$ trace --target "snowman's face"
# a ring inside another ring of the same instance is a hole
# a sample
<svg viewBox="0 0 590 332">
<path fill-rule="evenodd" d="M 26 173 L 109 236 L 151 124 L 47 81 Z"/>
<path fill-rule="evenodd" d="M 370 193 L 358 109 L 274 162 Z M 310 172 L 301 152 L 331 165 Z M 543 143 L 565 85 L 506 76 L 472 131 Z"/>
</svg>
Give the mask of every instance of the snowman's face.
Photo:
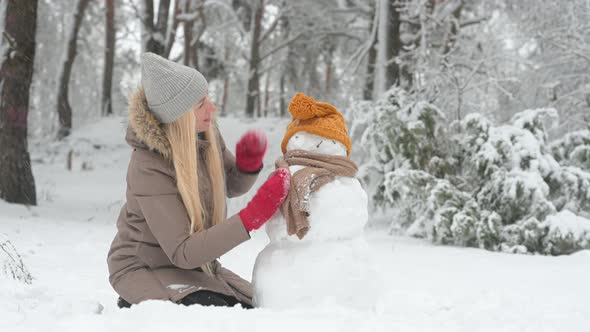
<svg viewBox="0 0 590 332">
<path fill-rule="evenodd" d="M 336 140 L 315 135 L 303 131 L 299 131 L 289 139 L 286 148 L 287 151 L 294 150 L 302 150 L 309 151 L 321 154 L 340 156 L 346 156 L 346 148 L 343 144 Z"/>
</svg>

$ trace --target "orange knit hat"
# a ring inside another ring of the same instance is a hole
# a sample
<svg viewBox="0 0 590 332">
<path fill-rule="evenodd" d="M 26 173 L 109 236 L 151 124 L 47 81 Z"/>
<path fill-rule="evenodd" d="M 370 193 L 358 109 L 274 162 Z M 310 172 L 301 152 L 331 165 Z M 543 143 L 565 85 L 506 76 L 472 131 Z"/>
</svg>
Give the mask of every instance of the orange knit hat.
<svg viewBox="0 0 590 332">
<path fill-rule="evenodd" d="M 347 150 L 347 155 L 349 155 L 352 147 L 352 143 L 348 135 L 345 121 L 342 115 L 333 105 L 322 102 L 317 102 L 312 98 L 302 93 L 297 93 L 290 102 L 288 109 L 294 119 L 288 126 L 281 147 L 283 153 L 286 153 L 286 147 L 289 140 L 296 132 L 303 131 L 316 135 L 337 140 L 343 144 Z"/>
</svg>

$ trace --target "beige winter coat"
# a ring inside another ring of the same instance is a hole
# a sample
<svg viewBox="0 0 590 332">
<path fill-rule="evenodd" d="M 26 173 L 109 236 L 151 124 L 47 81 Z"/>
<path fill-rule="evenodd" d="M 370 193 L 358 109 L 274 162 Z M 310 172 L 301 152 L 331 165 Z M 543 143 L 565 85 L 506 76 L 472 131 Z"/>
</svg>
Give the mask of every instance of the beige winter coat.
<svg viewBox="0 0 590 332">
<path fill-rule="evenodd" d="M 150 299 L 177 301 L 189 294 L 201 289 L 222 293 L 236 298 L 240 301 L 251 304 L 252 292 L 251 284 L 220 265 L 216 259 L 241 243 L 250 238 L 238 215 L 234 215 L 222 223 L 198 233 L 189 234 L 189 218 L 176 185 L 174 169 L 170 161 L 171 148 L 159 123 L 149 110 L 143 91 L 139 91 L 130 98 L 129 123 L 126 139 L 133 149 L 127 173 L 127 183 L 126 204 L 122 207 L 117 223 L 118 230 L 108 254 L 109 281 L 117 293 L 128 302 L 135 303 Z M 226 195 L 232 198 L 248 191 L 256 181 L 257 175 L 244 173 L 236 169 L 234 156 L 225 146 L 222 139 L 218 135 L 225 171 Z M 203 158 L 204 150 L 208 148 L 209 142 L 199 139 L 198 177 L 200 194 L 204 201 L 204 208 L 211 208 L 210 181 Z M 215 276 L 211 277 L 200 270 L 200 266 L 209 261 L 214 261 Z"/>
</svg>

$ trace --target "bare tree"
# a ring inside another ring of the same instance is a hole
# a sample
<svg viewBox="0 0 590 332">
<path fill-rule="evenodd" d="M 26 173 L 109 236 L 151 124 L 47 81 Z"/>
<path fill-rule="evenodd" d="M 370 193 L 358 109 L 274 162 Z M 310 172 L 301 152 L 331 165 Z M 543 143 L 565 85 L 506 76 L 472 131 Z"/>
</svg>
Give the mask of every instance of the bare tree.
<svg viewBox="0 0 590 332">
<path fill-rule="evenodd" d="M 254 115 L 255 105 L 259 95 L 259 77 L 258 66 L 260 62 L 259 51 L 260 53 L 260 39 L 262 28 L 262 20 L 265 9 L 265 0 L 257 0 L 254 9 L 254 15 L 252 31 L 251 45 L 249 62 L 248 83 L 246 105 L 246 114 L 252 118 Z"/>
<path fill-rule="evenodd" d="M 183 21 L 184 39 L 184 52 L 183 61 L 184 65 L 190 66 L 198 70 L 199 70 L 199 50 L 202 45 L 201 39 L 207 28 L 207 17 L 205 14 L 205 0 L 193 0 L 191 1 L 186 1 L 185 6 L 182 10 L 184 17 L 178 21 Z"/>
<path fill-rule="evenodd" d="M 242 24 L 244 30 L 249 31 L 251 27 L 252 13 L 253 9 L 248 0 L 232 0 L 232 6 L 238 18 Z"/>
<path fill-rule="evenodd" d="M 64 61 L 59 79 L 57 106 L 57 110 L 59 117 L 58 139 L 62 139 L 70 134 L 72 127 L 72 111 L 69 102 L 69 83 L 72 69 L 77 53 L 77 49 L 78 33 L 84 16 L 84 12 L 88 6 L 89 0 L 79 0 L 77 4 L 76 11 L 74 15 L 74 20 L 68 42 L 66 56 Z"/>
<path fill-rule="evenodd" d="M 233 0 L 232 8 L 214 5 L 210 5 L 225 13 L 228 8 L 231 14 L 223 16 L 222 24 L 207 10 L 208 27 L 206 40 L 215 52 L 205 58 L 213 57 L 220 60 L 225 64 L 223 72 L 239 82 L 238 86 L 246 86 L 245 107 L 246 115 L 252 117 L 267 110 L 279 109 L 279 113 L 285 114 L 288 94 L 291 89 L 308 92 L 318 98 L 329 95 L 340 96 L 339 86 L 341 75 L 339 58 L 349 49 L 354 49 L 365 40 L 366 30 L 363 25 L 363 20 L 371 14 L 363 3 L 351 3 L 349 9 L 338 0 L 315 1 L 311 0 L 293 1 L 271 0 Z M 230 42 L 228 46 L 216 43 L 219 38 L 210 38 L 226 27 L 234 29 L 234 38 L 246 38 L 246 43 Z M 247 70 L 243 70 L 235 65 L 238 56 L 247 61 Z M 223 100 L 227 100 L 227 92 L 232 93 L 231 84 L 225 81 Z M 265 96 L 267 81 L 260 81 L 265 77 L 269 78 L 268 89 L 268 100 Z M 205 71 L 212 66 L 207 65 L 201 68 Z M 232 54 L 229 61 L 223 55 Z M 247 50 L 240 46 L 247 43 Z M 347 50 L 342 50 L 342 45 L 346 45 Z M 268 11 L 276 8 L 277 12 Z"/>
<path fill-rule="evenodd" d="M 227 107 L 229 95 L 230 78 L 230 74 L 226 71 L 224 71 L 223 79 L 224 81 L 223 87 L 223 91 L 221 107 L 221 116 L 225 116 L 227 111 Z M 229 41 L 227 36 L 224 36 L 224 63 L 226 63 L 229 61 L 230 51 Z"/>
<path fill-rule="evenodd" d="M 378 40 L 376 34 L 372 39 L 368 50 L 367 67 L 366 77 L 365 84 L 363 88 L 363 100 L 372 100 L 373 96 L 374 83 L 375 79 L 375 69 L 377 57 L 377 44 Z M 372 16 L 370 19 L 370 23 L 368 31 L 370 36 L 374 35 L 372 32 L 376 27 L 376 19 L 378 16 L 377 10 L 376 12 L 377 7 L 375 3 L 371 1 Z"/>
<path fill-rule="evenodd" d="M 386 38 L 386 43 L 379 42 L 379 54 L 383 69 L 376 72 L 383 75 L 377 90 L 387 89 L 394 85 L 400 86 L 406 90 L 419 94 L 421 99 L 437 104 L 451 118 L 460 119 L 468 112 L 484 112 L 494 103 L 495 95 L 486 90 L 499 86 L 501 82 L 511 80 L 501 71 L 500 61 L 501 57 L 495 35 L 477 27 L 487 22 L 490 13 L 497 9 L 497 5 L 491 2 L 482 3 L 460 0 L 443 1 L 439 0 L 380 0 L 379 5 L 387 5 L 379 20 L 386 19 L 379 24 L 380 38 Z M 488 45 L 482 45 L 481 38 L 488 38 Z M 365 85 L 365 98 L 369 98 L 369 91 Z"/>
<path fill-rule="evenodd" d="M 280 79 L 279 85 L 280 93 L 279 114 L 281 117 L 285 116 L 287 107 L 286 105 L 285 94 L 285 88 L 286 74 L 284 70 L 281 74 Z"/>
<path fill-rule="evenodd" d="M 106 0 L 106 21 L 105 60 L 103 80 L 102 103 L 102 114 L 103 116 L 112 114 L 112 85 L 114 64 L 115 44 L 116 35 L 114 22 L 115 12 L 114 0 Z"/>
<path fill-rule="evenodd" d="M 285 116 L 287 109 L 287 104 L 285 98 L 286 87 L 285 85 L 288 73 L 289 68 L 288 67 L 288 63 L 286 60 L 281 69 L 280 79 L 279 86 L 280 95 L 279 108 L 279 114 L 281 117 Z M 289 24 L 289 19 L 286 17 L 282 19 L 280 24 L 281 28 L 281 33 L 287 37 L 290 33 Z M 291 50 L 287 46 L 287 58 Z"/>
<path fill-rule="evenodd" d="M 193 57 L 194 53 L 190 50 L 192 50 L 191 43 L 193 39 L 194 19 L 185 19 L 183 23 L 184 39 L 184 51 L 183 64 L 187 66 L 192 66 L 198 70 L 198 57 Z M 186 1 L 185 6 L 182 10 L 183 12 L 188 14 L 193 9 L 192 7 L 193 1 Z"/>
<path fill-rule="evenodd" d="M 590 61 L 590 2 L 585 0 L 574 0 L 563 2 L 544 0 L 535 1 L 527 0 L 512 2 L 504 0 L 507 15 L 517 24 L 526 61 L 531 64 L 518 73 L 520 82 L 514 92 L 509 106 L 512 111 L 526 107 L 541 107 L 550 106 L 556 108 L 560 114 L 560 124 L 551 131 L 558 134 L 584 128 L 584 117 L 590 114 L 590 76 L 588 71 Z M 521 15 L 525 10 L 528 15 Z"/>
<path fill-rule="evenodd" d="M 334 43 L 328 41 L 328 46 L 325 51 L 324 57 L 324 61 L 326 66 L 325 73 L 325 93 L 328 97 L 332 92 L 334 82 L 333 78 L 334 70 L 333 59 L 336 47 Z"/>
<path fill-rule="evenodd" d="M 264 93 L 264 99 L 263 112 L 263 116 L 266 117 L 268 116 L 269 107 L 270 95 L 270 84 L 271 72 L 267 72 L 266 75 Z"/>
<path fill-rule="evenodd" d="M 27 132 L 28 126 L 27 119 L 29 108 L 30 87 L 32 78 L 35 53 L 35 41 L 38 0 L 28 1 L 7 1 L 0 4 L 5 7 L 0 12 L 5 13 L 2 39 L 0 43 L 1 66 L 0 73 L 0 145 L 2 149 L 0 156 L 0 198 L 9 202 L 36 205 L 36 195 L 34 179 L 31 168 L 30 159 L 27 146 Z"/>
<path fill-rule="evenodd" d="M 281 10 L 273 19 L 265 29 L 262 23 L 266 5 L 265 0 L 257 0 L 253 10 L 253 15 L 251 31 L 250 50 L 250 54 L 248 58 L 249 63 L 247 96 L 246 97 L 246 115 L 250 117 L 254 116 L 257 105 L 260 105 L 260 75 L 272 67 L 264 68 L 259 68 L 264 61 L 283 49 L 288 47 L 306 35 L 312 32 L 313 28 L 306 28 L 300 29 L 295 35 L 287 35 L 288 37 L 272 44 L 271 36 L 283 20 L 290 15 L 296 15 L 298 12 L 287 6 L 282 7 Z"/>
<path fill-rule="evenodd" d="M 178 26 L 177 15 L 179 11 L 179 5 L 177 1 L 165 0 L 160 0 L 157 13 L 154 13 L 154 0 L 144 0 L 142 14 L 139 15 L 143 27 L 142 34 L 142 40 L 143 50 L 147 52 L 151 52 L 159 55 L 168 58 L 175 39 L 176 31 Z M 170 8 L 173 8 L 174 12 L 172 16 L 173 22 L 169 26 Z"/>
<path fill-rule="evenodd" d="M 285 82 L 298 91 L 304 91 L 318 98 L 332 99 L 344 96 L 340 90 L 341 85 L 351 88 L 362 85 L 362 81 L 346 82 L 342 78 L 354 75 L 371 47 L 375 45 L 376 25 L 373 29 L 370 25 L 375 12 L 374 1 L 321 1 L 303 0 L 293 7 L 285 14 L 287 29 L 280 25 L 283 34 L 277 36 L 273 39 L 282 43 L 301 37 L 301 39 L 289 43 L 286 47 L 286 52 L 282 52 L 279 56 L 282 60 L 283 73 L 277 76 L 282 82 L 281 96 L 286 89 Z M 284 112 L 285 100 L 279 100 L 281 112 Z M 348 58 L 341 64 L 337 59 Z M 326 65 L 317 65 L 321 63 Z"/>
<path fill-rule="evenodd" d="M 401 19 L 398 4 L 398 0 L 387 0 L 387 6 L 383 6 L 382 9 L 387 11 L 387 20 L 385 24 L 386 28 L 386 38 L 384 42 L 385 60 L 385 85 L 386 89 L 395 84 L 400 84 L 400 69 L 396 59 L 400 54 L 402 47 L 400 31 Z"/>
</svg>

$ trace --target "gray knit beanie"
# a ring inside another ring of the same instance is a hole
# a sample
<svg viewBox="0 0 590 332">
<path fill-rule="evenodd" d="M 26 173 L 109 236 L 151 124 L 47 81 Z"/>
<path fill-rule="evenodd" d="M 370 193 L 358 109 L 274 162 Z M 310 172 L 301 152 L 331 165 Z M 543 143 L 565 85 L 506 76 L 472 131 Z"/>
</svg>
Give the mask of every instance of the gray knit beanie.
<svg viewBox="0 0 590 332">
<path fill-rule="evenodd" d="M 152 53 L 147 52 L 142 55 L 142 76 L 141 80 L 143 85 L 148 105 L 153 114 L 163 123 L 169 123 L 174 121 L 187 112 L 208 93 L 208 83 L 201 73 L 194 69 L 174 62 Z"/>
</svg>

